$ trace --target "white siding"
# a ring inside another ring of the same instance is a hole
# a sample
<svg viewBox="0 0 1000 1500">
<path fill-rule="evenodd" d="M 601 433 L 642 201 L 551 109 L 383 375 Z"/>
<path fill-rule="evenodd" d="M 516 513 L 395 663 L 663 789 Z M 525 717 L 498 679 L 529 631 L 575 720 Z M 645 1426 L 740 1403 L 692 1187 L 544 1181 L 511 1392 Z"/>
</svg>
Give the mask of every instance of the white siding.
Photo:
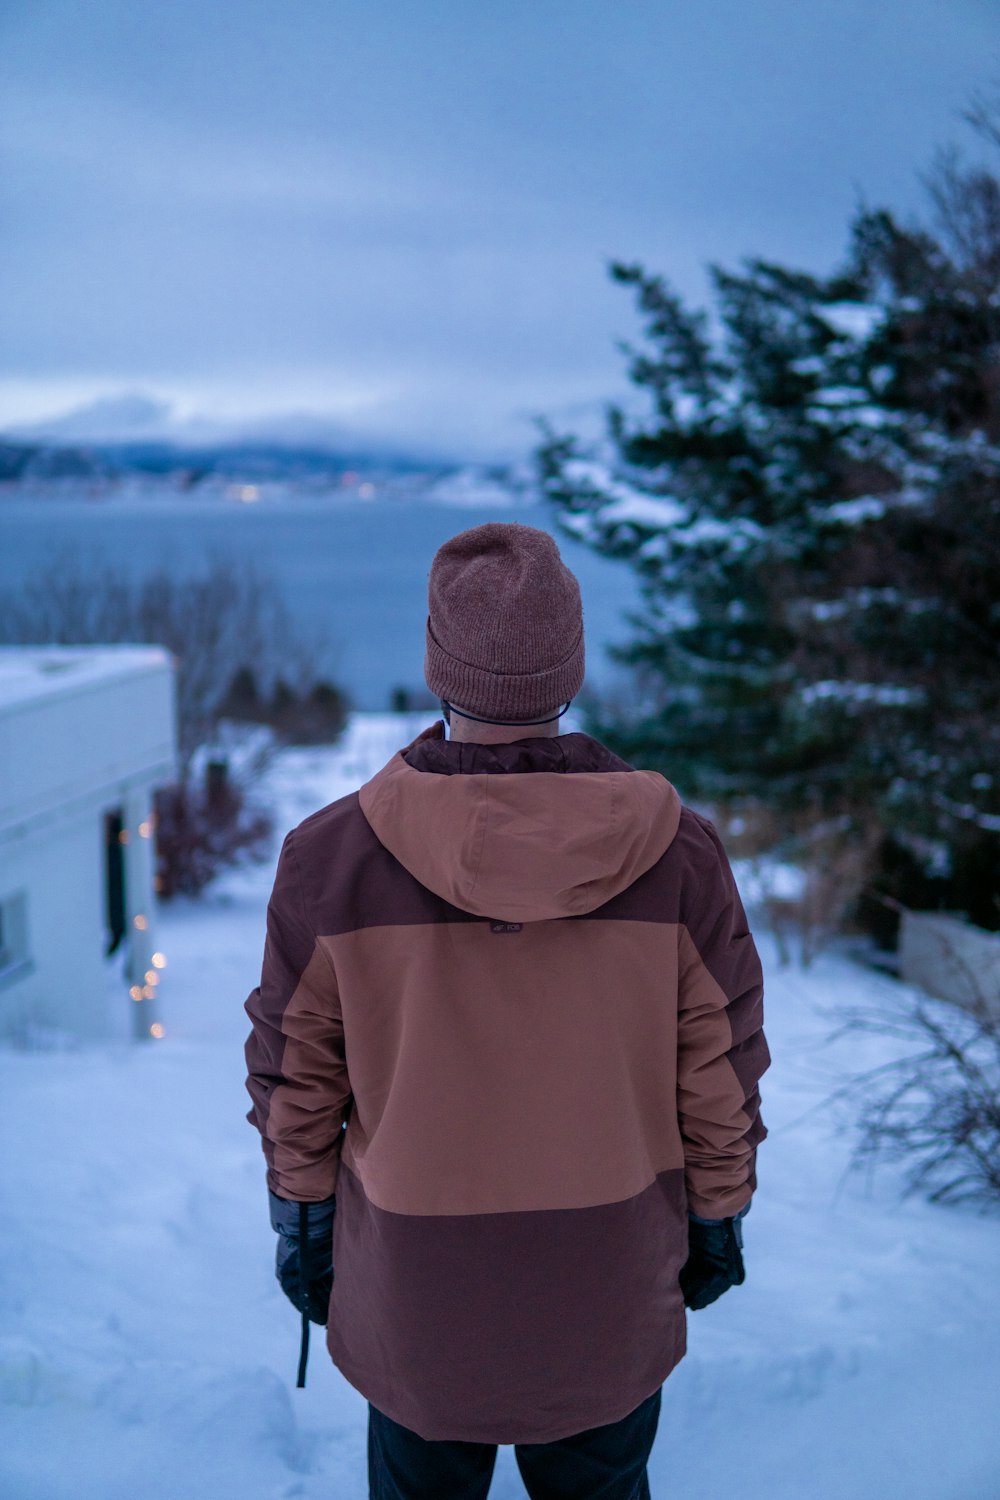
<svg viewBox="0 0 1000 1500">
<path fill-rule="evenodd" d="M 85 1038 L 149 1034 L 149 1025 L 159 1017 L 156 1000 L 131 1001 L 127 986 L 142 979 L 156 945 L 151 840 L 140 837 L 139 826 L 151 809 L 153 788 L 172 779 L 176 770 L 173 660 L 158 647 L 0 647 L 0 901 L 23 901 L 20 960 L 0 972 L 0 1035 L 27 1041 L 40 1030 Z M 123 809 L 130 836 L 125 851 L 128 926 L 124 943 L 111 960 L 106 959 L 104 813 L 113 808 Z M 133 923 L 138 913 L 146 920 L 141 931 Z"/>
</svg>

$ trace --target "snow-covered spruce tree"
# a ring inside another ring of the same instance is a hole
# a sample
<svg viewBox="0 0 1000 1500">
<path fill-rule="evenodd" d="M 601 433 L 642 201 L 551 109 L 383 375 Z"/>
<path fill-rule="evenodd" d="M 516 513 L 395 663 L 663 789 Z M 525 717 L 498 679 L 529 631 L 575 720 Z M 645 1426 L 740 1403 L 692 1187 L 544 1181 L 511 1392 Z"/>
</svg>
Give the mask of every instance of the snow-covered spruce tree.
<svg viewBox="0 0 1000 1500">
<path fill-rule="evenodd" d="M 904 226 L 888 211 L 859 210 L 841 269 L 826 279 L 753 258 L 738 274 L 711 267 L 721 336 L 713 340 L 705 312 L 688 310 L 663 279 L 636 265 L 612 263 L 612 277 L 635 290 L 646 337 L 641 349 L 625 345 L 631 380 L 649 401 L 644 419 L 609 405 L 606 440 L 589 449 L 547 424 L 535 458 L 559 526 L 638 572 L 644 608 L 628 617 L 635 636 L 612 655 L 632 668 L 636 694 L 628 709 L 593 716 L 592 727 L 623 754 L 665 771 L 689 794 L 721 804 L 766 806 L 800 849 L 817 827 L 869 844 L 872 886 L 915 906 L 951 905 L 988 928 L 1000 925 L 1000 181 L 944 154 L 927 180 L 934 209 L 933 227 Z"/>
</svg>

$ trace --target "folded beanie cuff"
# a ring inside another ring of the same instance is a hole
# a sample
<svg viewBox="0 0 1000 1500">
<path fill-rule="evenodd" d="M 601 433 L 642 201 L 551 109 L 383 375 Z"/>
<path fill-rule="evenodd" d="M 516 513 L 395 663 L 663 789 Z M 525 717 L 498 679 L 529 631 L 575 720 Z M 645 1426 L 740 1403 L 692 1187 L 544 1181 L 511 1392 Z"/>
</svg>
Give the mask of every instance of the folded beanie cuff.
<svg viewBox="0 0 1000 1500">
<path fill-rule="evenodd" d="M 467 663 L 446 651 L 434 637 L 428 615 L 426 631 L 425 679 L 430 690 L 437 696 L 487 718 L 510 722 L 532 719 L 576 697 L 584 680 L 584 639 L 582 625 L 572 648 L 560 662 L 534 673 L 510 674 Z"/>
</svg>

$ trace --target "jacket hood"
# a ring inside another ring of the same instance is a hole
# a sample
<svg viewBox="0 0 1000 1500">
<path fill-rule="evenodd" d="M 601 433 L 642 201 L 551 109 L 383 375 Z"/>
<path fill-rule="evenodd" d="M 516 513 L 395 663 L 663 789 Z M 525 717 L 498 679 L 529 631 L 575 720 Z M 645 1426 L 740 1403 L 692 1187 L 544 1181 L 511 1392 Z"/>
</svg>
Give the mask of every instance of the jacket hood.
<svg viewBox="0 0 1000 1500">
<path fill-rule="evenodd" d="M 528 738 L 499 745 L 446 741 L 441 719 L 392 757 L 359 791 L 360 807 L 378 839 L 420 883 L 455 906 L 472 914 L 515 923 L 583 915 L 611 899 L 656 863 L 677 834 L 682 801 L 673 785 L 658 772 L 634 769 L 597 740 L 583 733 Z"/>
</svg>

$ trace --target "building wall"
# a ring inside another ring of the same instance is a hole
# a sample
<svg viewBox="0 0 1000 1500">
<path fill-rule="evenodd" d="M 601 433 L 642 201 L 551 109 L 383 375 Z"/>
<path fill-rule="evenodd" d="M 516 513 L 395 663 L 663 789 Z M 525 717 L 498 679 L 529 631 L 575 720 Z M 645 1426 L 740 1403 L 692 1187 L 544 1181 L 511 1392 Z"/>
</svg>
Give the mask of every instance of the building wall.
<svg viewBox="0 0 1000 1500">
<path fill-rule="evenodd" d="M 159 1035 L 152 955 L 156 947 L 150 826 L 153 787 L 173 779 L 176 770 L 174 661 L 163 648 L 150 646 L 42 647 L 0 647 L 0 903 L 25 893 L 24 936 L 27 965 L 0 971 L 0 1035 L 30 1041 L 33 1030 L 65 1032 L 79 1038 Z M 104 812 L 121 806 L 129 835 L 125 853 L 128 928 L 121 948 L 106 960 L 106 888 Z"/>
<path fill-rule="evenodd" d="M 44 837 L 10 837 L 0 847 L 0 901 L 22 891 L 26 893 L 26 946 L 29 971 L 0 979 L 0 1034 L 14 1041 L 29 1042 L 37 1032 L 59 1031 L 84 1039 L 126 1033 L 127 997 L 119 983 L 121 1016 L 113 1016 L 107 966 L 104 958 L 103 859 L 100 809 L 94 805 L 46 827 Z"/>
</svg>

